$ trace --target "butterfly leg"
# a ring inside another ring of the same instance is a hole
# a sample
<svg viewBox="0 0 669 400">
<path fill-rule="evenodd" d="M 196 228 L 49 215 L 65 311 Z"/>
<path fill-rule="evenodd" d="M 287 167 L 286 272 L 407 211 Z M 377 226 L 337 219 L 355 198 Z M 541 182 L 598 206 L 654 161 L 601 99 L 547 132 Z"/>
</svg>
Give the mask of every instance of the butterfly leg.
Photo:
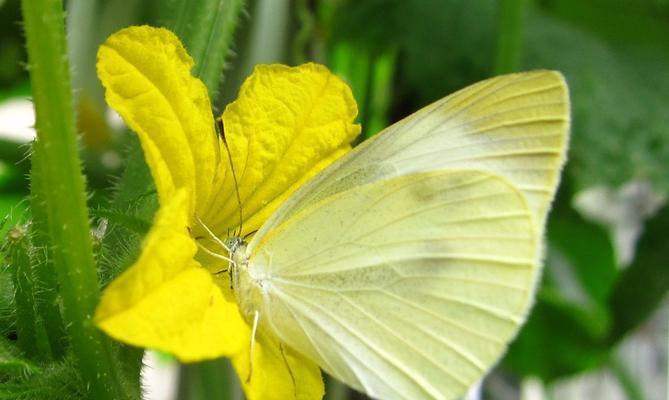
<svg viewBox="0 0 669 400">
<path fill-rule="evenodd" d="M 279 346 L 282 358 L 286 366 L 292 382 L 294 390 L 294 395 L 296 399 L 297 397 L 297 388 L 295 378 L 291 368 L 288 362 L 283 345 L 283 343 L 279 343 Z"/>
<path fill-rule="evenodd" d="M 248 383 L 250 382 L 253 370 L 253 358 L 257 328 L 259 320 L 259 315 L 260 317 L 259 311 L 256 310 L 254 313 L 253 326 L 252 325 L 251 339 L 249 359 L 249 370 L 248 375 L 246 381 Z"/>
</svg>

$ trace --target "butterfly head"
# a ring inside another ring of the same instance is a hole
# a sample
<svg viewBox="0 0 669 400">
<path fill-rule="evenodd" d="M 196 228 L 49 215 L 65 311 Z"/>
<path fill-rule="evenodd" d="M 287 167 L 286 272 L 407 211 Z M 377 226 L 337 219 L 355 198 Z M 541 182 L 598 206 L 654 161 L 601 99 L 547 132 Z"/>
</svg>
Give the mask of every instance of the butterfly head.
<svg viewBox="0 0 669 400">
<path fill-rule="evenodd" d="M 229 250 L 229 254 L 232 261 L 233 266 L 239 267 L 248 265 L 248 257 L 246 253 L 247 246 L 247 242 L 243 238 L 235 236 L 226 238 L 224 242 L 226 246 Z"/>
</svg>

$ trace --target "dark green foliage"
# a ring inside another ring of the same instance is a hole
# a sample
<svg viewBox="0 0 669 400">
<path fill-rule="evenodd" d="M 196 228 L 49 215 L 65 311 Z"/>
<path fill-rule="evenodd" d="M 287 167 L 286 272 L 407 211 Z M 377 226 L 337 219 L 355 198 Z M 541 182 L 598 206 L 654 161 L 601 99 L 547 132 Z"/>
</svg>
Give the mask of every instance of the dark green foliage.
<svg viewBox="0 0 669 400">
<path fill-rule="evenodd" d="M 75 365 L 70 359 L 38 367 L 12 354 L 12 350 L 8 350 L 5 343 L 0 343 L 0 400 L 33 400 L 38 399 L 61 400 L 69 400 L 86 399 L 87 390 Z"/>
<path fill-rule="evenodd" d="M 667 255 L 669 244 L 669 207 L 664 207 L 655 218 L 648 223 L 644 234 L 637 247 L 637 255 L 635 261 L 624 271 L 618 276 L 609 299 L 608 303 L 613 312 L 612 328 L 609 338 L 611 343 L 615 343 L 648 318 L 666 296 L 669 289 L 669 269 Z"/>
<path fill-rule="evenodd" d="M 398 84 L 403 91 L 400 95 L 409 96 L 413 101 L 412 109 L 424 105 L 468 84 L 491 75 L 494 57 L 496 2 L 487 0 L 474 2 L 465 2 L 453 0 L 421 0 L 408 2 L 400 0 L 373 0 L 362 3 L 350 2 L 348 6 L 340 9 L 333 23 L 334 40 L 342 38 L 364 46 L 365 51 L 372 53 L 382 51 L 391 46 L 398 48 L 399 68 Z"/>
<path fill-rule="evenodd" d="M 572 142 L 568 172 L 580 190 L 598 184 L 617 186 L 631 179 L 643 179 L 652 181 L 658 187 L 669 188 L 669 174 L 665 163 L 669 156 L 669 143 L 666 139 L 669 117 L 666 112 L 669 102 L 669 75 L 665 72 L 669 61 L 669 54 L 665 51 L 650 51 L 641 46 L 613 45 L 603 39 L 546 14 L 537 12 L 528 20 L 525 65 L 530 68 L 552 68 L 560 70 L 566 75 L 570 86 L 573 113 Z M 666 33 L 669 38 L 669 28 Z"/>
</svg>

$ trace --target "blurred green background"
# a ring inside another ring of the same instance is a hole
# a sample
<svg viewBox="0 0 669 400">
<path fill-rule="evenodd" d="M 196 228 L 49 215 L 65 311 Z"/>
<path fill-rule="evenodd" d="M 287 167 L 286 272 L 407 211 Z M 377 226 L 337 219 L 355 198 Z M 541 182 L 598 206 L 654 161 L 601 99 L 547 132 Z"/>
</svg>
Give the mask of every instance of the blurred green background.
<svg viewBox="0 0 669 400">
<path fill-rule="evenodd" d="M 545 270 L 535 306 L 527 323 L 503 360 L 471 398 L 494 399 L 563 399 L 596 398 L 619 399 L 667 399 L 667 289 L 669 285 L 669 208 L 665 202 L 669 187 L 669 0 L 477 0 L 304 0 L 210 1 L 192 2 L 173 0 L 73 0 L 66 3 L 68 38 L 81 148 L 95 226 L 119 225 L 102 239 L 99 249 L 104 283 L 130 262 L 156 202 L 151 196 L 127 209 L 133 194 L 146 192 L 149 177 L 134 140 L 119 120 L 107 112 L 94 68 L 96 49 L 106 36 L 124 26 L 146 23 L 168 27 L 186 36 L 201 24 L 212 23 L 215 29 L 236 24 L 229 51 L 214 58 L 225 63 L 218 87 L 217 112 L 235 97 L 239 86 L 256 63 L 279 62 L 295 65 L 309 60 L 324 63 L 350 83 L 358 103 L 364 136 L 371 136 L 389 124 L 466 85 L 497 74 L 539 68 L 558 69 L 566 75 L 571 91 L 573 124 L 569 160 L 548 227 Z M 26 219 L 31 119 L 30 93 L 19 0 L 0 1 L 0 230 L 3 236 L 17 222 Z M 237 398 L 240 393 L 223 360 L 180 368 L 172 399 Z M 13 307 L 10 282 L 3 269 L 0 273 L 0 318 L 10 319 Z M 329 399 L 364 398 L 329 380 Z M 214 23 L 192 10 L 208 3 L 218 10 Z M 156 370 L 169 370 L 176 364 L 167 355 L 154 360 Z M 0 375 L 11 367 L 0 351 Z M 196 58 L 208 51 L 192 48 L 184 41 Z M 108 252 L 121 242 L 121 255 Z M 13 337 L 9 323 L 4 337 Z"/>
</svg>

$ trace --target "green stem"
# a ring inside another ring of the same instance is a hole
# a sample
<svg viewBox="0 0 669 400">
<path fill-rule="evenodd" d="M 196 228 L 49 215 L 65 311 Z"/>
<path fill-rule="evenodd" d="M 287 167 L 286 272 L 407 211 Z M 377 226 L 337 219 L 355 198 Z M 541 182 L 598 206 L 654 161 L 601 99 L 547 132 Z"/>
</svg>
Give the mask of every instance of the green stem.
<svg viewBox="0 0 669 400">
<path fill-rule="evenodd" d="M 326 389 L 325 400 L 345 400 L 349 398 L 350 389 L 346 385 L 335 379 L 327 375 L 326 380 Z"/>
<path fill-rule="evenodd" d="M 644 400 L 645 398 L 640 387 L 631 375 L 624 363 L 619 360 L 616 355 L 613 354 L 609 362 L 609 368 L 616 377 L 621 388 L 625 394 L 627 399 L 632 400 Z"/>
<path fill-rule="evenodd" d="M 314 36 L 315 22 L 315 18 L 310 7 L 307 0 L 297 0 L 294 5 L 295 9 L 295 13 L 298 21 L 299 27 L 294 37 L 292 45 L 292 61 L 297 65 L 304 63 L 309 59 L 309 45 L 311 40 Z"/>
<path fill-rule="evenodd" d="M 226 372 L 230 362 L 225 359 L 221 358 L 193 364 L 185 364 L 181 366 L 178 393 L 177 399 L 182 400 L 196 400 L 217 399 L 221 400 L 230 399 L 232 395 L 230 381 Z"/>
<path fill-rule="evenodd" d="M 44 193 L 40 197 L 46 201 L 45 206 L 50 247 L 60 286 L 64 317 L 71 340 L 71 347 L 82 375 L 90 391 L 89 397 L 99 399 L 122 399 L 121 385 L 116 383 L 113 366 L 117 365 L 106 350 L 105 340 L 91 321 L 99 296 L 99 290 L 91 240 L 84 184 L 78 156 L 71 89 L 66 47 L 62 0 L 22 0 L 22 9 L 25 25 L 38 136 L 34 148 L 39 160 L 40 186 Z"/>
<path fill-rule="evenodd" d="M 363 129 L 366 129 L 368 112 L 367 111 L 373 60 L 371 52 L 351 41 L 342 40 L 334 44 L 329 55 L 330 65 L 334 73 L 343 76 L 350 85 L 353 95 L 358 105 L 358 115 L 357 119 L 362 125 Z"/>
<path fill-rule="evenodd" d="M 218 92 L 224 66 L 232 41 L 233 35 L 237 26 L 237 22 L 246 0 L 211 0 L 197 1 L 183 0 L 179 5 L 180 11 L 171 25 L 172 30 L 180 37 L 189 53 L 196 60 L 193 74 L 202 80 L 207 87 L 213 104 L 215 102 Z"/>
<path fill-rule="evenodd" d="M 495 74 L 502 74 L 517 71 L 521 64 L 521 57 L 523 33 L 527 6 L 527 0 L 499 0 L 498 5 L 498 27 L 497 44 L 495 66 Z"/>
<path fill-rule="evenodd" d="M 363 132 L 365 137 L 370 137 L 378 133 L 387 126 L 389 118 L 389 111 L 392 104 L 392 92 L 395 69 L 397 51 L 394 49 L 389 49 L 380 54 L 373 62 L 372 67 L 367 110 L 367 114 L 365 118 L 366 126 L 363 126 Z"/>
</svg>

